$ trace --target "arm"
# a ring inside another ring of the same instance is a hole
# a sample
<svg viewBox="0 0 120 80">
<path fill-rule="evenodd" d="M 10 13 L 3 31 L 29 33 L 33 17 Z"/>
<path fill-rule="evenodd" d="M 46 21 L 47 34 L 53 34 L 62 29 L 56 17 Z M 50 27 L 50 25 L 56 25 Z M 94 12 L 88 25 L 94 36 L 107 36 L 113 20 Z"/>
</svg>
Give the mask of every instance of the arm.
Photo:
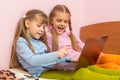
<svg viewBox="0 0 120 80">
<path fill-rule="evenodd" d="M 16 51 L 19 58 L 26 60 L 25 61 L 33 66 L 38 66 L 42 65 L 40 66 L 45 65 L 54 64 L 59 60 L 58 57 L 57 52 L 46 53 L 48 54 L 44 53 L 36 54 L 32 52 L 30 48 L 28 46 L 27 42 L 24 40 L 18 40 L 16 47 Z"/>
</svg>

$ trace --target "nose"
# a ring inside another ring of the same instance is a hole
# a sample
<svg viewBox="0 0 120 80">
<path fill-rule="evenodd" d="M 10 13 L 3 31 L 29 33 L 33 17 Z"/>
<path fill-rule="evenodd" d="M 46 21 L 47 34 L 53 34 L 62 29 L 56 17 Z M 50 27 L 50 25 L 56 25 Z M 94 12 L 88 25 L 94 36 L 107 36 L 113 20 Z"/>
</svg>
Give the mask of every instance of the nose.
<svg viewBox="0 0 120 80">
<path fill-rule="evenodd" d="M 61 23 L 61 25 L 64 25 L 65 24 L 63 20 Z"/>
<path fill-rule="evenodd" d="M 42 27 L 38 28 L 41 30 L 39 31 L 44 31 L 44 28 Z"/>
</svg>

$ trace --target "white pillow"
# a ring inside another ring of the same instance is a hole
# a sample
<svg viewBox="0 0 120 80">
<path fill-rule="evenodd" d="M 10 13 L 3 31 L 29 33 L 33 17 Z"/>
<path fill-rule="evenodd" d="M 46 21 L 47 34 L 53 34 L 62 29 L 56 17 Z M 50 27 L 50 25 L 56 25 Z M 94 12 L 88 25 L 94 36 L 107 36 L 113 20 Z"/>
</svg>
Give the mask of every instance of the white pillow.
<svg viewBox="0 0 120 80">
<path fill-rule="evenodd" d="M 11 72 L 15 73 L 15 76 L 20 79 L 21 78 L 25 79 L 25 80 L 51 80 L 51 79 L 45 79 L 45 78 L 37 78 L 37 77 L 34 77 L 28 73 L 28 72 L 24 71 L 24 70 L 16 69 L 16 68 L 15 69 L 7 69 L 10 70 Z M 53 79 L 52 80 L 53 80 Z"/>
</svg>

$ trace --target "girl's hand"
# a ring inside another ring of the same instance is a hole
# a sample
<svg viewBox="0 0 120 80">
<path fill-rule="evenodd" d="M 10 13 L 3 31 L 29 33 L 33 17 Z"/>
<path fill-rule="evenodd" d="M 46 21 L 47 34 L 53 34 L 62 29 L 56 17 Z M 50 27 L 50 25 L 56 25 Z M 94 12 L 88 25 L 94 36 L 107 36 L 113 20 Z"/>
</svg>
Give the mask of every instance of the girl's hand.
<svg viewBox="0 0 120 80">
<path fill-rule="evenodd" d="M 67 56 L 68 53 L 67 52 L 68 47 L 66 47 L 62 48 L 62 49 L 58 51 L 58 57 L 61 58 Z"/>
<path fill-rule="evenodd" d="M 78 61 L 78 58 L 73 57 L 72 56 L 71 61 L 77 62 L 75 61 Z"/>
</svg>

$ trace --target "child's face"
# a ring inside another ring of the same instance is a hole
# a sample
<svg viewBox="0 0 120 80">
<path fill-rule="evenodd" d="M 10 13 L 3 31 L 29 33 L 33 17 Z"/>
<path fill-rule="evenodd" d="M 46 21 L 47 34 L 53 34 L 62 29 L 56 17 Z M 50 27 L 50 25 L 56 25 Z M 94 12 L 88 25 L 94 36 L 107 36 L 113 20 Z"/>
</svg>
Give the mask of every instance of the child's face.
<svg viewBox="0 0 120 80">
<path fill-rule="evenodd" d="M 70 17 L 70 14 L 69 13 L 57 12 L 56 12 L 54 17 L 52 19 L 51 23 L 52 23 L 54 28 L 57 33 L 57 34 L 61 34 L 64 33 L 68 25 Z"/>
<path fill-rule="evenodd" d="M 40 21 L 34 20 L 30 21 L 29 20 L 29 25 L 27 27 L 27 31 L 29 36 L 35 39 L 39 39 L 42 35 L 43 37 L 44 31 L 46 24 L 40 24 Z"/>
</svg>

